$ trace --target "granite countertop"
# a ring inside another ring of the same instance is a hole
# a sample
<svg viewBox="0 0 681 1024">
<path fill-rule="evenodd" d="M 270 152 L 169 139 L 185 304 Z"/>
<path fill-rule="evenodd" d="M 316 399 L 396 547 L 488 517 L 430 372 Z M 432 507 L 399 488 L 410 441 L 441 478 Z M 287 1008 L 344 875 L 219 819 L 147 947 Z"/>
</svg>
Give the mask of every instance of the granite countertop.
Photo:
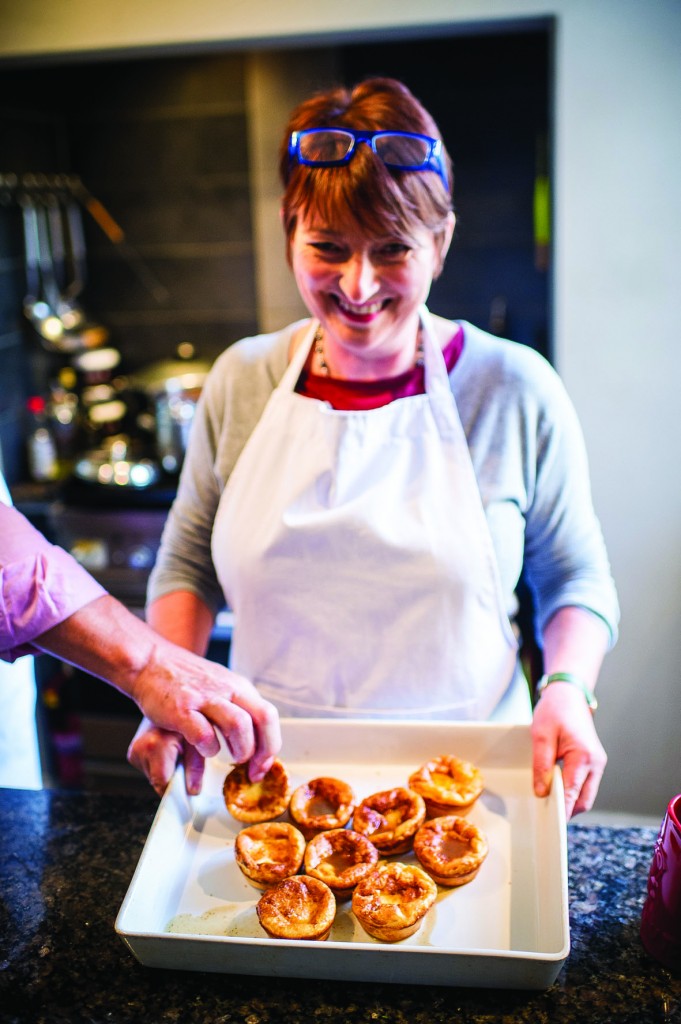
<svg viewBox="0 0 681 1024">
<path fill-rule="evenodd" d="M 170 971 L 140 966 L 113 928 L 158 805 L 153 793 L 127 796 L 0 790 L 0 1020 L 5 1024 L 137 1024 L 141 1021 L 224 1024 L 312 1024 L 319 1021 L 346 1024 L 491 1024 L 495 1022 L 641 1024 L 681 1021 L 681 973 L 673 974 L 646 956 L 639 939 L 639 924 L 656 830 L 616 829 L 571 824 L 568 831 L 571 953 L 556 981 L 547 991 L 535 992 L 301 980 Z"/>
</svg>

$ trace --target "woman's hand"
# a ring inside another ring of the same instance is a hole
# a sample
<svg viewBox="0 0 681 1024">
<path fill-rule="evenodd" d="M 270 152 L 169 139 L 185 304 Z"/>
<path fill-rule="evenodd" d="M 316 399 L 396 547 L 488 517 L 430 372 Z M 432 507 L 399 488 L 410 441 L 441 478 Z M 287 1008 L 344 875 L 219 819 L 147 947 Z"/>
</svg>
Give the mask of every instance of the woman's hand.
<svg viewBox="0 0 681 1024">
<path fill-rule="evenodd" d="M 249 681 L 222 666 L 204 659 L 159 637 L 147 662 L 131 687 L 130 694 L 146 716 L 128 748 L 128 761 L 145 774 L 158 794 L 163 793 L 181 756 L 185 771 L 185 783 L 188 794 L 197 794 L 201 789 L 205 759 L 219 752 L 218 731 L 222 736 L 235 763 L 249 763 L 249 776 L 254 782 L 264 777 L 282 744 L 278 714 L 274 706 L 263 699 Z"/>
<path fill-rule="evenodd" d="M 549 794 L 556 761 L 562 761 L 566 816 L 569 818 L 592 807 L 606 766 L 607 755 L 597 735 L 592 714 L 581 692 L 570 683 L 554 682 L 544 690 L 535 708 L 532 725 L 534 790 L 536 795 L 542 797 Z"/>
</svg>

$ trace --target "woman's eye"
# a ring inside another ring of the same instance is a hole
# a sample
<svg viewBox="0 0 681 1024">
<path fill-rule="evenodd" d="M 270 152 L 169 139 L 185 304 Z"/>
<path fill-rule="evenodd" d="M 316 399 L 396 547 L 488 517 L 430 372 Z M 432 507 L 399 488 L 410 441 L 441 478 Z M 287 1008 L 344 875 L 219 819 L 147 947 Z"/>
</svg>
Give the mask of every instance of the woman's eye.
<svg viewBox="0 0 681 1024">
<path fill-rule="evenodd" d="M 390 260 L 395 260 L 404 258 L 411 250 L 411 247 L 405 243 L 394 241 L 396 242 L 387 243 L 381 247 L 379 254 L 382 258 Z"/>
<path fill-rule="evenodd" d="M 342 250 L 340 246 L 332 241 L 320 241 L 312 242 L 311 246 L 313 250 L 322 255 L 329 257 L 336 257 L 342 255 Z"/>
</svg>

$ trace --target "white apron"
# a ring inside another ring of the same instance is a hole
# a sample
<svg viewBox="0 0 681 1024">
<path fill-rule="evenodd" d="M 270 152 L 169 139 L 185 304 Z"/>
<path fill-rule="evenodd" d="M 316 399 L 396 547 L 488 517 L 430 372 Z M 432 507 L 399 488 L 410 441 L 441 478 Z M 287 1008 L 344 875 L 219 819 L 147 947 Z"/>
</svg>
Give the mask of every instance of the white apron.
<svg viewBox="0 0 681 1024">
<path fill-rule="evenodd" d="M 371 411 L 340 411 L 294 392 L 317 326 L 313 321 L 241 454 L 221 498 L 214 523 L 212 555 L 223 590 L 235 615 L 230 666 L 250 679 L 284 716 L 485 720 L 523 684 L 516 673 L 517 644 L 502 604 L 496 559 L 464 433 L 454 401 L 443 356 L 425 308 L 422 312 L 426 394 L 401 399 Z M 512 710 L 510 718 L 527 720 L 529 700 L 522 714 Z"/>
<path fill-rule="evenodd" d="M 10 663 L 0 660 L 0 787 L 42 789 L 42 779 L 36 719 L 36 688 L 33 657 L 29 655 Z M 0 473 L 0 499 L 11 505 L 11 498 L 4 479 Z"/>
</svg>

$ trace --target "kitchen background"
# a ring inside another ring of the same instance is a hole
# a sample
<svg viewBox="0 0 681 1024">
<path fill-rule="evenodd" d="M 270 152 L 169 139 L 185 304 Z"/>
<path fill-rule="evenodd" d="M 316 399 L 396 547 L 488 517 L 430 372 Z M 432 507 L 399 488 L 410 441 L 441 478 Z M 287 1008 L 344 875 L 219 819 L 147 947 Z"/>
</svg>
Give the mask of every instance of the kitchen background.
<svg viewBox="0 0 681 1024">
<path fill-rule="evenodd" d="M 549 157 L 549 68 L 551 38 L 549 28 L 535 31 L 400 43 L 294 52 L 153 58 L 0 71 L 4 100 L 0 102 L 2 226 L 0 288 L 4 350 L 17 384 L 4 388 L 0 439 L 9 481 L 26 476 L 23 404 L 30 393 L 44 390 L 62 367 L 75 364 L 70 354 L 46 353 L 39 334 L 20 314 L 24 292 L 22 198 L 26 191 L 44 197 L 63 174 L 76 176 L 123 230 L 126 239 L 111 238 L 85 208 L 86 281 L 80 300 L 90 316 L 104 326 L 123 359 L 116 372 L 131 372 L 155 360 L 168 359 L 182 343 L 193 343 L 197 354 L 209 361 L 237 338 L 282 323 L 280 304 L 271 303 L 267 284 L 258 280 L 254 226 L 266 188 L 263 176 L 275 174 L 279 136 L 288 108 L 272 112 L 273 96 L 256 108 L 252 93 L 259 83 L 287 79 L 301 64 L 310 70 L 299 79 L 300 94 L 336 79 L 351 82 L 376 71 L 404 78 L 434 113 L 454 154 L 459 225 L 444 277 L 435 285 L 431 304 L 444 315 L 461 316 L 548 352 L 549 288 L 546 216 L 537 224 L 542 238 L 535 238 L 534 194 L 546 195 Z M 283 263 L 283 238 L 275 217 L 269 257 Z M 445 89 L 439 71 L 448 66 Z"/>
<path fill-rule="evenodd" d="M 622 599 L 624 635 L 602 671 L 599 729 L 612 760 L 598 799 L 600 808 L 657 815 L 680 785 L 678 687 L 679 532 L 678 437 L 670 389 L 678 359 L 673 298 L 678 294 L 678 198 L 670 169 L 678 165 L 679 135 L 667 130 L 677 116 L 679 13 L 677 4 L 606 0 L 596 5 L 556 0 L 540 8 L 529 1 L 444 3 L 363 5 L 320 3 L 312 13 L 302 3 L 237 5 L 201 1 L 192 7 L 150 4 L 143 13 L 125 0 L 104 17 L 78 18 L 79 1 L 59 11 L 37 0 L 3 11 L 0 70 L 3 89 L 1 172 L 74 170 L 123 228 L 129 248 L 112 243 L 87 216 L 88 278 L 82 299 L 108 329 L 126 370 L 171 355 L 176 343 L 191 341 L 206 359 L 249 330 L 276 326 L 300 312 L 283 259 L 271 156 L 286 112 L 310 87 L 349 71 L 399 73 L 435 111 L 455 158 L 459 227 L 447 277 L 433 294 L 432 305 L 537 346 L 554 360 L 578 406 L 591 456 L 594 490 Z M 1 434 L 6 471 L 17 482 L 26 472 L 17 432 L 25 396 L 49 378 L 52 357 L 27 340 L 20 305 L 24 290 L 20 218 L 10 195 L 0 213 Z M 552 175 L 554 233 L 550 248 L 532 212 L 547 170 Z"/>
<path fill-rule="evenodd" d="M 284 264 L 284 247 L 275 208 L 269 228 L 259 210 L 279 189 L 276 172 L 279 133 L 294 99 L 333 81 L 353 82 L 374 72 L 404 79 L 433 113 L 453 151 L 460 220 L 447 269 L 432 291 L 431 308 L 445 315 L 460 316 L 549 353 L 549 276 L 548 193 L 551 26 L 530 30 L 408 42 L 314 48 L 310 50 L 151 58 L 0 71 L 6 101 L 0 105 L 4 166 L 3 220 L 7 226 L 6 269 L 0 280 L 6 312 L 7 351 L 16 369 L 14 387 L 2 386 L 1 452 L 15 500 L 55 541 L 73 550 L 116 596 L 141 611 L 145 583 L 177 476 L 166 472 L 146 489 L 127 481 L 105 487 L 89 479 L 93 472 L 113 474 L 113 458 L 99 459 L 107 439 L 130 438 L 127 460 L 137 443 L 137 481 L 145 458 L 161 460 L 147 417 L 158 410 L 133 392 L 139 375 L 191 344 L 190 368 L 209 363 L 234 340 L 305 314 L 289 275 L 286 286 L 292 308 L 284 315 L 281 289 L 274 303 L 256 258 L 255 224 L 261 219 L 268 261 Z M 44 658 L 39 663 L 45 726 L 45 759 L 57 781 L 111 787 L 136 780 L 123 761 L 136 722 L 132 707 L 107 687 Z M 46 320 L 21 314 L 25 293 L 40 290 L 25 281 L 26 239 L 34 234 L 34 214 L 25 221 L 27 201 L 40 207 L 56 199 L 72 217 L 72 192 L 80 207 L 86 255 L 80 304 L 109 335 L 92 349 L 68 336 L 76 352 L 57 351 L 63 340 L 44 339 Z M 68 390 L 85 424 L 72 438 L 59 472 L 60 487 L 35 485 L 34 396 L 47 399 L 47 423 L 60 441 L 69 407 L 63 392 L 64 371 L 77 371 Z M 289 82 L 285 106 L 278 94 L 281 80 Z M 226 658 L 225 636 L 211 654 Z M 111 371 L 102 361 L 113 354 L 121 359 Z M 443 89 L 439 68 L 450 68 Z"/>
</svg>

